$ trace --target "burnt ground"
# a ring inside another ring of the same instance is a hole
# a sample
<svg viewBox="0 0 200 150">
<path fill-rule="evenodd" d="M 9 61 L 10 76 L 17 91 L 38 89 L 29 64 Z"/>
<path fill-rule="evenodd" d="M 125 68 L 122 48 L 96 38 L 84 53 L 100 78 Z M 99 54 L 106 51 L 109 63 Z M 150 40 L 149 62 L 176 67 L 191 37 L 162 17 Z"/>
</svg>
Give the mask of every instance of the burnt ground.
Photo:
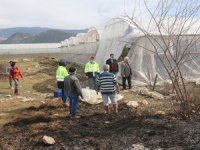
<svg viewBox="0 0 200 150">
<path fill-rule="evenodd" d="M 79 102 L 78 113 L 81 117 L 80 119 L 70 119 L 67 115 L 68 111 L 68 107 L 62 105 L 60 100 L 53 98 L 52 93 L 52 87 L 56 87 L 52 75 L 47 69 L 46 73 L 44 68 L 37 70 L 30 72 L 26 65 L 18 63 L 22 66 L 25 75 L 24 79 L 21 83 L 20 96 L 33 99 L 27 101 L 23 101 L 18 97 L 11 94 L 11 98 L 4 97 L 0 99 L 0 149 L 5 150 L 67 150 L 65 149 L 74 150 L 81 149 L 86 150 L 95 149 L 99 150 L 111 149 L 116 150 L 131 149 L 132 145 L 140 143 L 146 147 L 154 150 L 159 148 L 176 150 L 183 149 L 193 149 L 200 150 L 200 118 L 199 114 L 193 116 L 192 120 L 186 121 L 182 120 L 173 112 L 173 106 L 177 103 L 173 100 L 163 101 L 155 100 L 147 97 L 141 96 L 131 91 L 122 91 L 121 94 L 125 96 L 119 103 L 119 114 L 104 115 L 103 110 L 103 104 L 91 105 L 83 102 Z M 131 100 L 139 101 L 144 100 L 149 101 L 149 105 L 141 105 L 136 109 L 130 108 L 125 104 Z M 56 142 L 54 145 L 45 145 L 42 141 L 42 137 L 45 135 L 50 136 L 54 138 Z M 0 93 L 10 94 L 10 90 L 5 86 L 1 88 Z M 164 111 L 167 113 L 163 115 L 156 115 L 155 111 Z M 32 65 L 36 65 L 34 60 L 34 63 L 28 62 Z"/>
</svg>

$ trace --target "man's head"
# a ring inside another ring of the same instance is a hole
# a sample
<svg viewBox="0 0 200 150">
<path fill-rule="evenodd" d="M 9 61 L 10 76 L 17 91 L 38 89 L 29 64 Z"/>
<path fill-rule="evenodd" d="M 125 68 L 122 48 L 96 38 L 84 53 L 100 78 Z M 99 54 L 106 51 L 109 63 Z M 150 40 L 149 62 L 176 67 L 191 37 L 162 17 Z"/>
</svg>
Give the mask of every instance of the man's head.
<svg viewBox="0 0 200 150">
<path fill-rule="evenodd" d="M 124 59 L 124 63 L 125 61 L 126 63 L 129 61 L 129 57 L 125 57 Z"/>
<path fill-rule="evenodd" d="M 90 62 L 94 62 L 94 58 L 96 57 L 92 56 L 90 58 Z"/>
<path fill-rule="evenodd" d="M 59 66 L 66 66 L 66 64 L 64 60 L 60 60 L 59 62 Z"/>
<path fill-rule="evenodd" d="M 109 65 L 104 65 L 103 68 L 104 71 L 109 71 L 110 68 Z"/>
<path fill-rule="evenodd" d="M 74 67 L 70 67 L 69 70 L 70 75 L 71 74 L 75 74 L 76 72 L 76 68 Z"/>
<path fill-rule="evenodd" d="M 10 66 L 11 65 L 13 61 L 9 61 Z"/>
<path fill-rule="evenodd" d="M 14 67 L 16 63 L 15 61 L 12 61 L 11 64 L 12 67 Z"/>
<path fill-rule="evenodd" d="M 114 54 L 112 52 L 110 55 L 111 60 L 112 59 L 114 59 Z"/>
</svg>

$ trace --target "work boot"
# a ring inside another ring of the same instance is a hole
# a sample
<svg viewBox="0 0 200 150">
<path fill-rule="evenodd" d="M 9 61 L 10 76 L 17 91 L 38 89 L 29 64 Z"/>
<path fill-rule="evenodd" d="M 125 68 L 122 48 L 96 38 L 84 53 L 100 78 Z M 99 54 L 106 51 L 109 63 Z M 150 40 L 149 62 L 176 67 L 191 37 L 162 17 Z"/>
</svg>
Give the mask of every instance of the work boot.
<svg viewBox="0 0 200 150">
<path fill-rule="evenodd" d="M 14 92 L 14 94 L 19 95 L 18 90 L 19 89 L 15 89 Z"/>
</svg>

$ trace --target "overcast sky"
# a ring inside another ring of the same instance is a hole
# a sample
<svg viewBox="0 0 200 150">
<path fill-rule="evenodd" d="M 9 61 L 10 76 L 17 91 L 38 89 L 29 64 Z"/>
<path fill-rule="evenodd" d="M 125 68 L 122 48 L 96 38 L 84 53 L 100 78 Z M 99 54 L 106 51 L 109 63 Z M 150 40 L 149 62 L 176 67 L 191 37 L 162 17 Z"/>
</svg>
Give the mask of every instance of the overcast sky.
<svg viewBox="0 0 200 150">
<path fill-rule="evenodd" d="M 124 11 L 128 11 L 133 8 L 133 0 L 0 0 L 0 28 L 17 27 L 48 27 L 52 28 L 73 29 L 80 29 L 87 28 L 93 26 L 99 25 L 114 17 L 118 17 L 124 14 Z"/>
</svg>

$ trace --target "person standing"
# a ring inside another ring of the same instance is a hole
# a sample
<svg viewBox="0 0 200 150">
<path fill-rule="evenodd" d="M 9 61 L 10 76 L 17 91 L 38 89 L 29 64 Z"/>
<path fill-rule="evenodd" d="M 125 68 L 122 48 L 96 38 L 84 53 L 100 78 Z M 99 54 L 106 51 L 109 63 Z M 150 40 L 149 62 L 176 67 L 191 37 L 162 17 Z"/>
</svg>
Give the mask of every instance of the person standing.
<svg viewBox="0 0 200 150">
<path fill-rule="evenodd" d="M 131 66 L 130 68 L 129 61 L 129 57 L 125 57 L 123 63 L 121 65 L 121 72 L 122 80 L 123 90 L 127 89 L 126 88 L 126 79 L 128 82 L 129 89 L 133 88 L 132 87 L 131 79 L 132 73 Z"/>
<path fill-rule="evenodd" d="M 91 56 L 90 59 L 90 61 L 85 64 L 85 70 L 84 70 L 86 75 L 88 78 L 88 85 L 90 89 L 96 90 L 96 80 L 100 72 L 98 63 L 94 61 L 94 56 Z"/>
<path fill-rule="evenodd" d="M 69 70 L 69 76 L 65 77 L 64 82 L 64 91 L 67 96 L 68 94 L 69 101 L 69 105 L 70 111 L 69 113 L 71 118 L 80 118 L 80 116 L 76 116 L 78 102 L 79 100 L 79 96 L 83 99 L 82 89 L 79 81 L 77 77 L 76 76 L 76 68 L 72 67 L 70 67 Z"/>
<path fill-rule="evenodd" d="M 64 61 L 60 61 L 56 71 L 56 74 L 57 86 L 60 90 L 61 88 L 62 94 L 62 100 L 65 105 L 67 98 L 67 97 L 64 93 L 64 78 L 69 75 L 67 70 L 66 67 L 66 63 Z"/>
<path fill-rule="evenodd" d="M 9 61 L 9 65 L 6 69 L 6 74 L 8 75 L 9 79 L 9 84 L 11 89 L 13 89 L 13 85 L 12 81 L 13 81 L 11 76 L 10 75 L 10 70 L 12 66 L 11 67 L 12 61 Z"/>
<path fill-rule="evenodd" d="M 118 63 L 116 59 L 114 58 L 114 54 L 110 54 L 110 57 L 107 61 L 106 59 L 106 64 L 109 65 L 110 69 L 109 72 L 113 73 L 113 74 L 117 75 L 117 74 L 119 70 Z"/>
<path fill-rule="evenodd" d="M 97 94 L 100 90 L 101 92 L 102 98 L 105 106 L 105 110 L 109 115 L 110 111 L 109 102 L 109 98 L 110 98 L 112 105 L 113 103 L 114 112 L 117 113 L 118 113 L 118 106 L 116 98 L 116 92 L 115 92 L 116 90 L 119 94 L 119 87 L 116 80 L 116 76 L 112 73 L 109 72 L 109 65 L 105 65 L 104 64 L 103 69 L 104 72 L 100 74 L 97 80 Z"/>
<path fill-rule="evenodd" d="M 19 90 L 18 92 L 19 88 L 19 79 L 22 78 L 23 80 L 23 77 L 20 70 L 16 65 L 16 63 L 17 62 L 13 61 L 11 63 L 10 73 L 10 77 L 14 82 L 15 87 L 14 88 L 14 94 L 19 95 Z"/>
</svg>

